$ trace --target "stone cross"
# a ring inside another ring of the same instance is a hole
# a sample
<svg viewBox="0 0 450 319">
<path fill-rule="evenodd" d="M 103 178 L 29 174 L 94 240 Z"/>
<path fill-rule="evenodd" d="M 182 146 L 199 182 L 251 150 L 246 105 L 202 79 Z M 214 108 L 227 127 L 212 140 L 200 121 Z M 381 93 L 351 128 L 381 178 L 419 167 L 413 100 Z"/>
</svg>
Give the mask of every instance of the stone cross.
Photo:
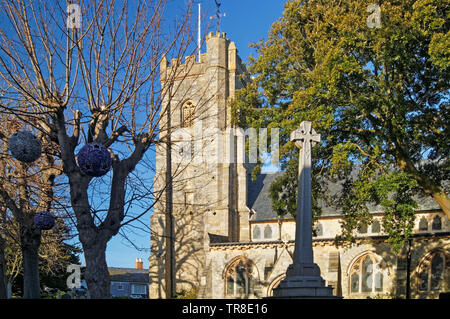
<svg viewBox="0 0 450 319">
<path fill-rule="evenodd" d="M 312 204 L 311 181 L 311 146 L 320 141 L 320 134 L 317 134 L 311 126 L 311 122 L 307 121 L 303 121 L 298 129 L 291 133 L 290 139 L 295 142 L 296 146 L 300 148 L 299 161 L 298 196 L 297 201 L 296 236 L 293 260 L 293 266 L 301 264 L 313 264 L 312 235 Z"/>
</svg>

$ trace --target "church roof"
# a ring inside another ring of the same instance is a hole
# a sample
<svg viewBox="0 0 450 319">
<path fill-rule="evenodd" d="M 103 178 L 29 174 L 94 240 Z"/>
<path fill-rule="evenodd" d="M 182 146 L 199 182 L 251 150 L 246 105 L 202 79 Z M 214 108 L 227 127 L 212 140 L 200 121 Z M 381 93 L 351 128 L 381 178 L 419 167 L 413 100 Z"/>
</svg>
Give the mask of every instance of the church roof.
<svg viewBox="0 0 450 319">
<path fill-rule="evenodd" d="M 270 186 L 275 179 L 285 173 L 283 172 L 275 172 L 277 173 L 259 174 L 253 182 L 249 174 L 247 178 L 247 206 L 252 210 L 254 214 L 251 219 L 253 221 L 262 221 L 277 220 L 277 214 L 272 208 L 272 201 L 269 195 L 270 193 Z M 414 198 L 418 205 L 418 211 L 424 211 L 441 210 L 440 206 L 429 196 L 425 195 L 420 196 L 416 195 Z M 329 203 L 328 203 L 321 199 L 319 199 L 319 205 L 321 209 L 321 216 L 339 216 L 343 213 L 335 207 L 337 206 Z M 332 196 L 337 194 L 342 188 L 342 182 L 340 181 L 336 182 L 326 181 L 325 186 L 325 191 Z M 368 202 L 367 206 L 372 213 L 383 212 L 383 207 L 369 204 Z M 450 183 L 445 183 L 444 188 L 447 189 Z M 294 218 L 290 215 L 289 216 L 285 216 L 282 218 Z"/>
<path fill-rule="evenodd" d="M 248 183 L 247 202 L 247 206 L 254 211 L 255 215 L 252 217 L 252 221 L 257 221 L 272 220 L 277 219 L 277 213 L 273 211 L 272 206 L 272 201 L 269 195 L 270 193 L 270 186 L 277 177 L 282 176 L 283 172 L 278 172 L 274 173 L 264 174 L 259 174 L 256 179 L 257 180 L 252 181 L 250 175 L 248 175 Z"/>
</svg>

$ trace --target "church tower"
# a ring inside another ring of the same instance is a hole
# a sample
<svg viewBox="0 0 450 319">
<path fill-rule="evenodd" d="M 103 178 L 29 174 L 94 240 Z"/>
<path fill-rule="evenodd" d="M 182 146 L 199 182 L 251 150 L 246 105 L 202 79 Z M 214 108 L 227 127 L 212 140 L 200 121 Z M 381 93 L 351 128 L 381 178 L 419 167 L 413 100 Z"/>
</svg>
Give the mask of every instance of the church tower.
<svg viewBox="0 0 450 319">
<path fill-rule="evenodd" d="M 187 56 L 183 65 L 179 59 L 173 59 L 169 62 L 164 57 L 160 67 L 161 85 L 164 91 L 160 126 L 160 137 L 166 136 L 170 126 L 173 189 L 174 247 L 176 278 L 176 291 L 199 289 L 200 298 L 206 282 L 206 252 L 210 241 L 235 242 L 248 240 L 248 209 L 246 205 L 246 170 L 243 163 L 237 163 L 236 140 L 232 130 L 230 99 L 234 97 L 235 91 L 243 87 L 246 83 L 240 79 L 245 70 L 234 43 L 227 39 L 224 32 L 211 33 L 206 36 L 206 53 L 200 55 L 200 61 L 196 61 L 196 56 Z M 164 268 L 165 240 L 165 200 L 166 154 L 165 143 L 161 143 L 156 150 L 155 194 L 162 196 L 155 205 L 151 220 L 150 293 L 150 298 L 165 298 Z M 168 126 L 167 113 L 170 108 L 170 121 Z"/>
</svg>

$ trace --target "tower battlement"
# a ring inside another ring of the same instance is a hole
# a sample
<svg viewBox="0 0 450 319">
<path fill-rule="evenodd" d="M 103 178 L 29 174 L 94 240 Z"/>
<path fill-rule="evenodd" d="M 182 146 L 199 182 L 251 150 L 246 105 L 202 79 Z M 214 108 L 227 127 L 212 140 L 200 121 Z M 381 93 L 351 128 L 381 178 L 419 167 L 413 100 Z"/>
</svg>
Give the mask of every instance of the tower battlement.
<svg viewBox="0 0 450 319">
<path fill-rule="evenodd" d="M 172 58 L 169 62 L 166 56 L 163 56 L 160 65 L 161 82 L 166 82 L 169 78 L 175 81 L 179 80 L 187 76 L 196 76 L 203 75 L 209 67 L 217 67 L 224 68 L 231 72 L 236 72 L 237 68 L 241 71 L 245 69 L 240 58 L 237 54 L 237 51 L 235 43 L 229 40 L 226 33 L 217 31 L 208 33 L 205 38 L 206 42 L 206 53 L 200 54 L 200 61 L 197 61 L 197 55 L 190 55 L 185 57 L 183 64 L 181 58 Z"/>
</svg>

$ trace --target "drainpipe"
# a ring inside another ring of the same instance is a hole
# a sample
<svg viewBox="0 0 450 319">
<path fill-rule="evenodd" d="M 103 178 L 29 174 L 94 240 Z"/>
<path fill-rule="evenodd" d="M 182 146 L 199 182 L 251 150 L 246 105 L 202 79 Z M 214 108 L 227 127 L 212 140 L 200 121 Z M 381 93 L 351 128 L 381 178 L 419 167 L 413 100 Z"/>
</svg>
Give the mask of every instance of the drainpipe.
<svg viewBox="0 0 450 319">
<path fill-rule="evenodd" d="M 410 278 L 411 274 L 410 273 L 411 255 L 411 244 L 412 240 L 410 239 L 408 239 L 407 258 L 407 263 L 406 267 L 407 272 L 406 281 L 406 299 L 410 299 L 410 287 L 411 289 Z"/>
</svg>

